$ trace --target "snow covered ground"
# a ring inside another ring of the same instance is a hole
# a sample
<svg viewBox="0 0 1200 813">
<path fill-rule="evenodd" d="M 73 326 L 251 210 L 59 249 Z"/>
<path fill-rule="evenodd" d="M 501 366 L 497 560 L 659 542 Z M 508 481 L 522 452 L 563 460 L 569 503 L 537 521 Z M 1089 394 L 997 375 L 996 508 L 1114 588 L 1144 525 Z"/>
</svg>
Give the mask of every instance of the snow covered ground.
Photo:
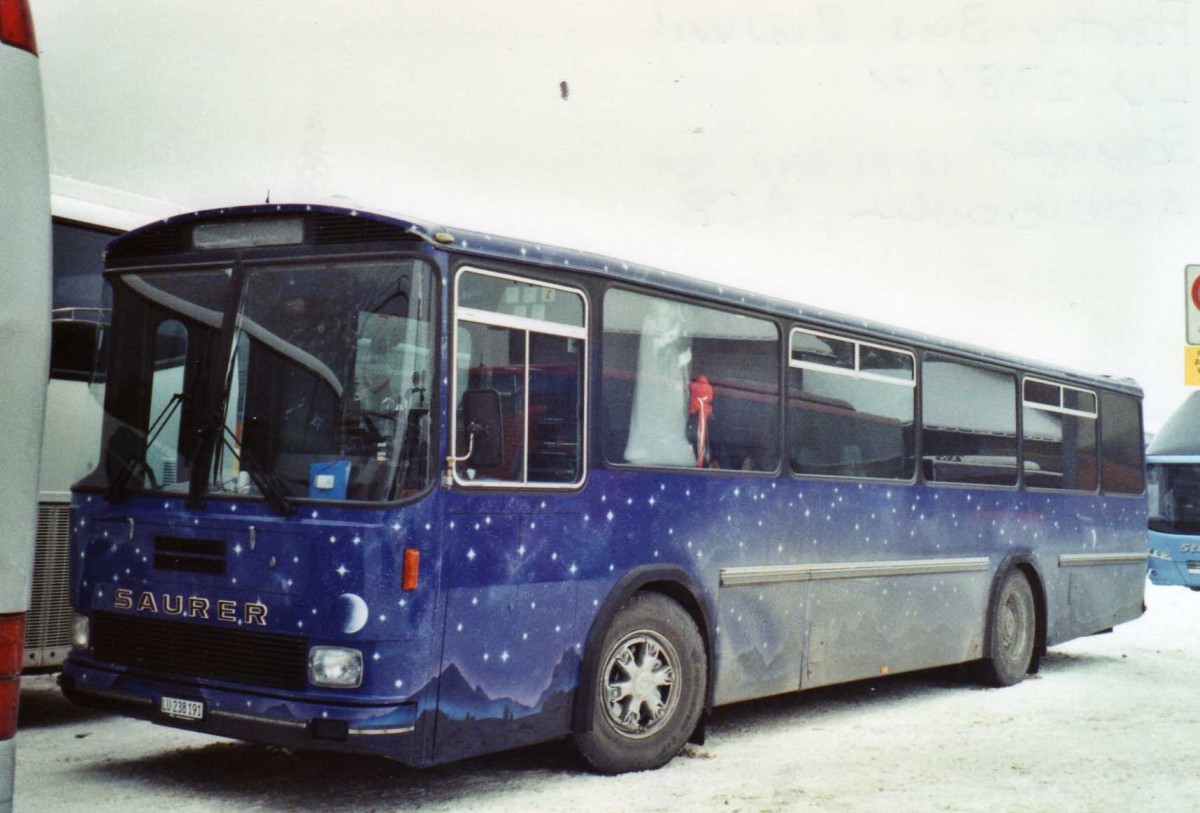
<svg viewBox="0 0 1200 813">
<path fill-rule="evenodd" d="M 465 810 L 514 811 L 770 811 L 779 810 L 898 811 L 1194 810 L 1200 801 L 1200 701 L 1200 593 L 1147 585 L 1147 615 L 1108 634 L 1078 641 L 1052 649 L 1038 676 L 1006 690 L 983 689 L 958 679 L 953 670 L 928 671 L 717 709 L 704 747 L 692 747 L 661 771 L 604 778 L 586 773 L 560 743 L 419 772 L 384 760 L 308 752 L 296 753 L 182 732 L 73 708 L 63 700 L 48 676 L 23 681 L 17 763 L 16 813 L 43 811 L 320 811 Z"/>
</svg>

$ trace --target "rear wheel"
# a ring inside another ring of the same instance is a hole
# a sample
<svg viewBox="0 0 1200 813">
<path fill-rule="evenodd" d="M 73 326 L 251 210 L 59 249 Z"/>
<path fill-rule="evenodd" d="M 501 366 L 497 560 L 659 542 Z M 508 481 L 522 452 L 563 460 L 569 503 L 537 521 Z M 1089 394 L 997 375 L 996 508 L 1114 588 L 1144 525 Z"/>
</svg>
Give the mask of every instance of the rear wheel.
<svg viewBox="0 0 1200 813">
<path fill-rule="evenodd" d="M 595 662 L 594 689 L 588 696 L 580 696 L 577 702 L 587 704 L 582 718 L 588 721 L 587 730 L 574 734 L 575 745 L 592 768 L 603 773 L 617 773 L 661 767 L 678 753 L 698 723 L 706 694 L 707 672 L 704 645 L 695 623 L 679 604 L 657 593 L 636 594 L 618 611 L 606 633 Z"/>
<path fill-rule="evenodd" d="M 989 624 L 990 634 L 981 668 L 981 678 L 992 686 L 1006 686 L 1021 682 L 1032 667 L 1035 646 L 1037 617 L 1033 592 L 1027 576 L 1020 569 L 1013 569 L 1004 578 L 997 595 Z"/>
</svg>

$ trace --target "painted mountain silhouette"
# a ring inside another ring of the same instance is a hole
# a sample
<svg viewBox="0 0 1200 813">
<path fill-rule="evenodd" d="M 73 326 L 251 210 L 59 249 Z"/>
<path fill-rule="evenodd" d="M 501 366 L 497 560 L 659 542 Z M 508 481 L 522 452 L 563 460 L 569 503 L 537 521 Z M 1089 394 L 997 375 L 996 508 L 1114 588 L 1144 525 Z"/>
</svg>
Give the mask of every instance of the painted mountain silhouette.
<svg viewBox="0 0 1200 813">
<path fill-rule="evenodd" d="M 472 718 L 477 719 L 516 717 L 522 717 L 535 710 L 508 697 L 492 698 L 480 687 L 471 685 L 462 674 L 457 665 L 451 664 L 441 674 L 438 706 L 440 711 L 451 718 L 462 719 Z"/>
<path fill-rule="evenodd" d="M 456 664 L 450 664 L 440 675 L 412 695 L 419 696 L 434 689 L 434 683 L 438 680 L 438 710 L 447 717 L 454 719 L 516 719 L 540 712 L 548 703 L 561 704 L 563 695 L 569 695 L 577 684 L 581 659 L 572 647 L 566 650 L 552 671 L 548 684 L 532 706 L 521 703 L 509 697 L 492 698 L 481 686 L 474 686 L 465 678 Z"/>
</svg>

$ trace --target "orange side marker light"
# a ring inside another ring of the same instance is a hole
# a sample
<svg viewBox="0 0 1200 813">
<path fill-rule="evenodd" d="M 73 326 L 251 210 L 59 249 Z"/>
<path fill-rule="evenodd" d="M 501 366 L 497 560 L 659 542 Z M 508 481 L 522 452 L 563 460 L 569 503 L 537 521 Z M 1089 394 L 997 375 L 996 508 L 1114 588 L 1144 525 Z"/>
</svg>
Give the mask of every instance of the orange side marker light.
<svg viewBox="0 0 1200 813">
<path fill-rule="evenodd" d="M 410 548 L 404 551 L 402 582 L 401 586 L 403 590 L 408 591 L 415 590 L 418 585 L 419 565 L 420 555 L 419 550 Z"/>
</svg>

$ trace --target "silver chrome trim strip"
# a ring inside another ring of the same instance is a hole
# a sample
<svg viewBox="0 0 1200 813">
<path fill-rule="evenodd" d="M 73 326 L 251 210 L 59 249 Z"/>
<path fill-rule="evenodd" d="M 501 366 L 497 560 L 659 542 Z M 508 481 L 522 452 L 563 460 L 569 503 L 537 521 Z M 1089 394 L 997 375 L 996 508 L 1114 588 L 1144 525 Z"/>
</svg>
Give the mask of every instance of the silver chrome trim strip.
<svg viewBox="0 0 1200 813">
<path fill-rule="evenodd" d="M 292 721 L 275 719 L 242 713 L 214 709 L 210 709 L 208 713 L 210 717 L 220 717 L 225 719 L 297 729 L 307 729 L 307 722 L 298 720 Z M 411 733 L 415 730 L 415 725 L 408 725 L 399 727 L 372 729 L 349 727 L 349 734 L 353 736 L 372 735 L 402 734 Z"/>
<path fill-rule="evenodd" d="M 153 706 L 155 702 L 154 698 L 149 698 L 142 695 L 138 695 L 105 689 L 98 689 L 89 687 L 81 686 L 77 683 L 74 691 L 83 694 L 87 694 L 119 701 L 137 703 L 145 705 Z"/>
<path fill-rule="evenodd" d="M 876 578 L 909 575 L 926 575 L 986 571 L 990 565 L 990 561 L 986 556 L 950 559 L 928 559 L 882 562 L 843 563 L 722 568 L 720 572 L 720 587 L 860 578 Z"/>
<path fill-rule="evenodd" d="M 1126 553 L 1078 554 L 1061 554 L 1058 559 L 1058 567 L 1069 567 L 1103 565 L 1145 564 L 1148 556 L 1147 552 L 1130 552 Z"/>
<path fill-rule="evenodd" d="M 415 725 L 411 724 L 410 725 L 375 729 L 350 727 L 349 731 L 350 735 L 355 736 L 392 735 L 407 734 L 415 731 Z"/>
</svg>

